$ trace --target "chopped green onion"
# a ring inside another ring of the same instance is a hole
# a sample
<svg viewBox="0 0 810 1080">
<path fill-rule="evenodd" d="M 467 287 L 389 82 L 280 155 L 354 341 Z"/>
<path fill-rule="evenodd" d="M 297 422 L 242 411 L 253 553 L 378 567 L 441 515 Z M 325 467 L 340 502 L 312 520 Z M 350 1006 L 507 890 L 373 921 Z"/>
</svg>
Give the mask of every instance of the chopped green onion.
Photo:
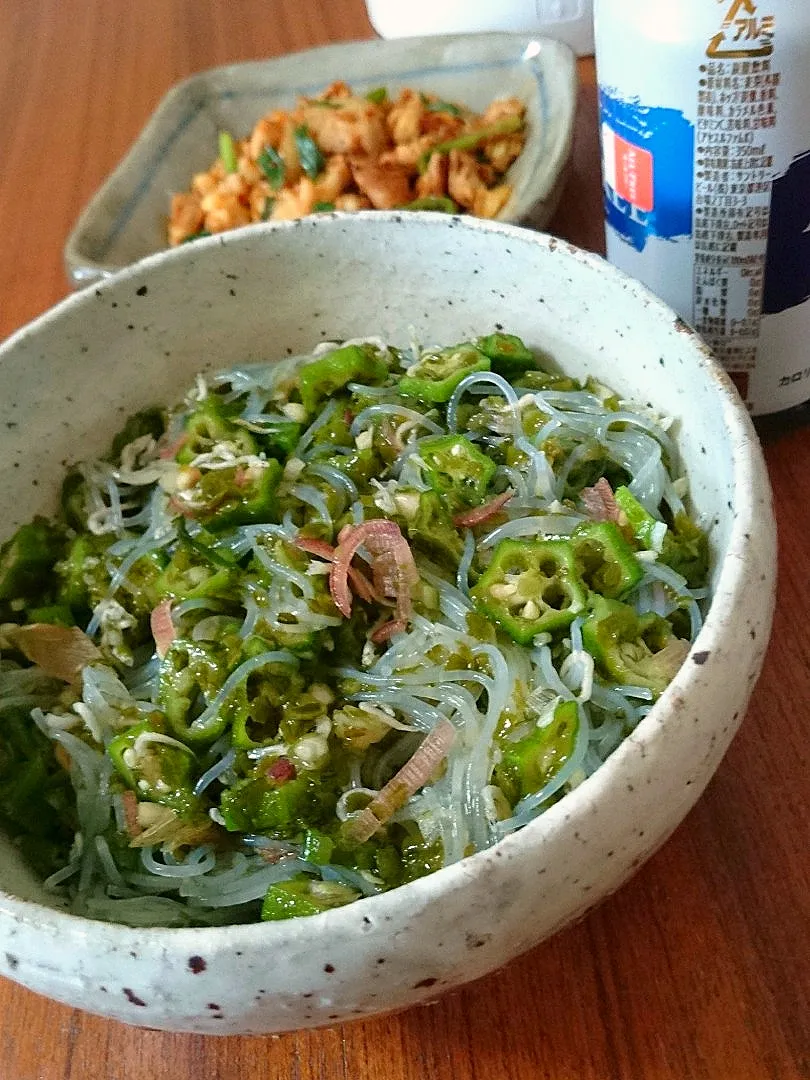
<svg viewBox="0 0 810 1080">
<path fill-rule="evenodd" d="M 430 101 L 423 96 L 422 99 L 426 111 L 434 113 L 446 113 L 455 117 L 461 117 L 463 114 L 462 110 L 455 104 L 445 101 Z"/>
<path fill-rule="evenodd" d="M 492 138 L 515 133 L 523 129 L 524 123 L 520 116 L 510 115 L 488 126 L 466 132 L 437 144 L 420 155 L 417 164 L 418 171 L 422 172 L 426 169 L 431 156 L 435 153 L 446 153 L 453 149 L 464 150 L 474 150 L 482 143 Z"/>
<path fill-rule="evenodd" d="M 402 209 L 414 211 L 425 210 L 446 213 L 457 213 L 459 209 L 458 205 L 452 199 L 447 196 L 425 196 L 404 205 Z"/>
<path fill-rule="evenodd" d="M 183 238 L 180 243 L 186 243 L 190 242 L 213 235 L 209 230 L 201 229 L 194 233 L 190 234 Z"/>
<path fill-rule="evenodd" d="M 294 137 L 302 169 L 310 179 L 314 179 L 324 170 L 324 159 L 319 148 L 313 139 L 306 125 L 301 125 L 294 130 Z"/>
<path fill-rule="evenodd" d="M 284 161 L 278 151 L 266 144 L 255 161 L 273 190 L 278 190 L 284 183 L 286 169 Z"/>
<path fill-rule="evenodd" d="M 219 132 L 219 156 L 227 173 L 234 173 L 238 171 L 238 163 L 236 147 L 233 137 L 226 131 Z"/>
</svg>

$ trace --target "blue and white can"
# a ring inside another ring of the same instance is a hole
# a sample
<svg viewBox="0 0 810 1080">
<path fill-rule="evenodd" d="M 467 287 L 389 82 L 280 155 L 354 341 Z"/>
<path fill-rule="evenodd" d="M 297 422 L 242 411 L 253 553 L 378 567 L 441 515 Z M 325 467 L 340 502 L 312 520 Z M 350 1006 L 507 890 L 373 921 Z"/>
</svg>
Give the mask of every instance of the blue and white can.
<svg viewBox="0 0 810 1080">
<path fill-rule="evenodd" d="M 660 5 L 644 0 L 595 0 L 596 49 L 608 259 L 657 293 L 703 336 L 734 381 L 753 414 L 759 415 L 788 409 L 810 399 L 810 9 L 810 4 L 786 0 L 672 0 Z"/>
</svg>

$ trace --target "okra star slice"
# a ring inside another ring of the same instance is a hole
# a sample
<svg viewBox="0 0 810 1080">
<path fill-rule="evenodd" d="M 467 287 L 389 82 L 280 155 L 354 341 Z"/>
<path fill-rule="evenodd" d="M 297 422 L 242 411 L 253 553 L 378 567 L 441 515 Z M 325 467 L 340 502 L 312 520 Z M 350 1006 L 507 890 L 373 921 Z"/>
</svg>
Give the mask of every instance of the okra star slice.
<svg viewBox="0 0 810 1080">
<path fill-rule="evenodd" d="M 196 702 L 201 695 L 209 702 L 214 698 L 234 665 L 234 658 L 226 648 L 218 643 L 176 639 L 170 647 L 162 663 L 159 677 L 158 702 L 174 735 L 184 742 L 203 745 L 211 743 L 225 731 L 233 719 L 233 705 L 228 701 L 202 726 L 194 726 L 193 717 Z"/>
<path fill-rule="evenodd" d="M 400 393 L 436 404 L 448 402 L 459 383 L 468 375 L 483 371 L 490 371 L 491 360 L 472 344 L 463 343 L 447 348 L 423 351 L 416 363 L 409 367 L 399 383 Z"/>
<path fill-rule="evenodd" d="M 658 550 L 667 530 L 666 524 L 652 516 L 633 495 L 626 486 L 618 486 L 614 493 L 615 502 L 627 522 L 627 527 L 631 531 L 636 542 L 644 548 Z"/>
<path fill-rule="evenodd" d="M 689 649 L 689 641 L 676 637 L 669 622 L 661 616 L 651 612 L 640 615 L 630 606 L 619 601 L 596 597 L 593 607 L 593 612 L 585 621 L 582 628 L 583 643 L 594 658 L 598 669 L 604 676 L 621 684 L 648 687 L 657 698 L 666 688 L 685 659 Z"/>
<path fill-rule="evenodd" d="M 495 769 L 493 779 L 513 807 L 524 797 L 539 792 L 569 759 L 574 750 L 579 724 L 577 705 L 573 700 L 557 703 L 551 720 L 515 743 L 504 742 L 501 760 Z"/>
<path fill-rule="evenodd" d="M 492 370 L 508 379 L 521 375 L 525 372 L 536 369 L 538 365 L 536 355 L 515 335 L 499 332 L 494 333 L 477 339 L 475 344 L 480 351 L 490 358 Z"/>
<path fill-rule="evenodd" d="M 452 497 L 465 504 L 477 504 L 483 501 L 488 487 L 496 471 L 496 464 L 464 436 L 448 435 L 424 439 L 419 446 L 419 456 L 425 463 L 427 480 L 431 487 L 441 495 Z"/>
<path fill-rule="evenodd" d="M 35 518 L 31 523 L 22 526 L 0 549 L 0 601 L 23 597 L 37 596 L 42 590 L 63 550 L 64 544 L 63 531 L 43 518 Z"/>
<path fill-rule="evenodd" d="M 574 550 L 568 542 L 563 540 L 520 541 L 505 539 L 498 544 L 488 567 L 470 594 L 478 609 L 519 644 L 528 645 L 537 634 L 566 628 L 586 606 L 587 592 L 578 575 Z"/>
<path fill-rule="evenodd" d="M 380 383 L 388 376 L 389 368 L 377 349 L 371 345 L 348 345 L 326 354 L 304 365 L 299 371 L 298 384 L 301 401 L 309 414 L 314 415 L 321 403 L 353 381 L 370 385 Z"/>
<path fill-rule="evenodd" d="M 136 793 L 139 799 L 165 805 L 182 814 L 198 809 L 200 801 L 193 793 L 192 774 L 195 760 L 193 751 L 179 742 L 159 731 L 147 720 L 128 729 L 114 737 L 109 744 L 107 750 L 113 766 L 130 789 Z"/>
<path fill-rule="evenodd" d="M 240 525 L 273 522 L 279 519 L 276 493 L 283 471 L 283 465 L 273 457 L 248 469 L 218 469 L 205 473 L 193 492 L 199 493 L 204 505 L 193 513 L 194 517 L 205 525 L 210 532 L 219 533 Z"/>
<path fill-rule="evenodd" d="M 292 879 L 269 886 L 263 902 L 261 917 L 263 921 L 275 921 L 300 916 L 316 914 L 333 907 L 342 906 L 359 898 L 361 894 L 348 886 L 338 882 L 313 880 L 302 874 Z"/>
<path fill-rule="evenodd" d="M 184 425 L 184 440 L 176 455 L 177 463 L 188 465 L 200 454 L 208 452 L 218 443 L 228 443 L 237 454 L 255 454 L 257 450 L 256 440 L 247 429 L 234 423 L 234 419 L 238 414 L 236 407 L 227 405 L 219 394 L 209 393 L 187 418 Z"/>
<path fill-rule="evenodd" d="M 618 526 L 613 521 L 586 523 L 578 527 L 571 540 L 581 578 L 590 589 L 606 598 L 617 598 L 622 596 L 641 580 L 644 574 L 643 568 Z"/>
</svg>

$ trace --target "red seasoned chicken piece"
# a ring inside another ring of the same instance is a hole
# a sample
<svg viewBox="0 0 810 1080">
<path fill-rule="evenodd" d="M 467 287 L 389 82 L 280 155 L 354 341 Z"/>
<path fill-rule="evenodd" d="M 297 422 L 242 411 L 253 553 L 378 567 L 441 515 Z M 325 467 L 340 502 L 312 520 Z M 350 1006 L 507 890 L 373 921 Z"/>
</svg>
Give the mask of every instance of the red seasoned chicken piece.
<svg viewBox="0 0 810 1080">
<path fill-rule="evenodd" d="M 310 103 L 300 109 L 301 123 L 306 125 L 310 133 L 322 151 L 327 154 L 337 153 L 348 154 L 362 153 L 376 157 L 391 143 L 382 110 L 373 103 L 361 98 L 352 97 L 338 101 L 336 108 Z"/>
<path fill-rule="evenodd" d="M 409 171 L 405 166 L 390 165 L 384 166 L 369 158 L 350 158 L 350 165 L 354 182 L 361 193 L 367 196 L 375 209 L 390 209 L 409 203 L 412 198 Z"/>
</svg>

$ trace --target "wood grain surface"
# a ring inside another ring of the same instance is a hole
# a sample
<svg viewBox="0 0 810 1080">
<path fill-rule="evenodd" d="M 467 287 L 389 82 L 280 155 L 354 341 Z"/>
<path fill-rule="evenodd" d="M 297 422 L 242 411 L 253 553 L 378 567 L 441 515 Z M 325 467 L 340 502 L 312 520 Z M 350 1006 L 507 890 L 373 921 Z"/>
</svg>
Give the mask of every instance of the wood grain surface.
<svg viewBox="0 0 810 1080">
<path fill-rule="evenodd" d="M 810 756 L 810 573 L 810 432 L 798 429 L 767 446 L 782 544 L 778 609 L 770 654 L 742 730 L 702 800 L 662 850 L 624 888 L 578 924 L 502 970 L 425 1008 L 333 1029 L 268 1038 L 178 1036 L 126 1028 L 50 1002 L 0 980 L 0 1080 L 401 1080 L 791 1080 L 810 1077 Z M 361 0 L 0 0 L 0 339 L 68 293 L 61 260 L 62 244 L 85 201 L 122 156 L 169 85 L 189 74 L 225 62 L 265 57 L 329 42 L 373 36 Z M 603 243 L 593 62 L 581 62 L 575 152 L 567 189 L 551 231 L 597 251 Z"/>
</svg>

